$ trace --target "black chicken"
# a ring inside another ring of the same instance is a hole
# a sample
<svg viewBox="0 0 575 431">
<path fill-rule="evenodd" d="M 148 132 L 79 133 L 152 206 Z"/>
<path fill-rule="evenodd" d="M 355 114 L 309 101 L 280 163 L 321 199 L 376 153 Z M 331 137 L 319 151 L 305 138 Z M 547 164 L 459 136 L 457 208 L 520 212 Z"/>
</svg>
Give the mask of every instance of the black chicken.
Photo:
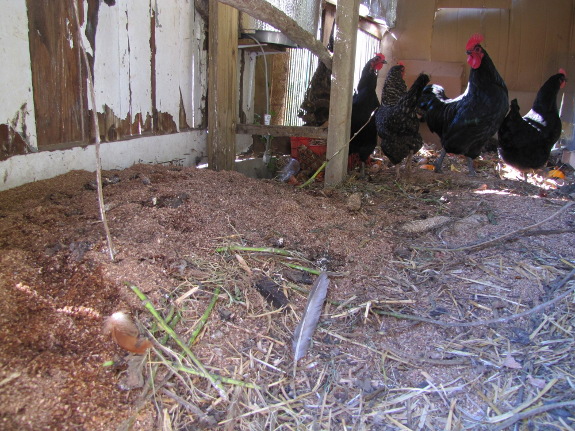
<svg viewBox="0 0 575 431">
<path fill-rule="evenodd" d="M 361 176 L 364 176 L 365 164 L 377 145 L 377 134 L 375 122 L 375 116 L 372 116 L 373 111 L 379 106 L 379 102 L 376 91 L 378 72 L 386 62 L 384 54 L 378 53 L 364 65 L 357 88 L 357 92 L 354 94 L 352 103 L 350 135 L 351 139 L 349 145 L 349 154 L 351 158 L 358 156 L 361 163 Z"/>
<path fill-rule="evenodd" d="M 406 174 L 410 173 L 412 156 L 422 148 L 423 141 L 419 133 L 418 102 L 424 88 L 428 83 L 430 79 L 427 74 L 421 73 L 407 92 L 403 76 L 406 68 L 400 64 L 391 68 L 386 78 L 382 93 L 382 102 L 376 113 L 376 125 L 378 135 L 382 138 L 381 145 L 382 151 L 396 167 L 396 178 L 399 178 L 399 165 L 407 156 L 406 165 Z"/>
<path fill-rule="evenodd" d="M 562 126 L 556 100 L 559 90 L 566 85 L 566 72 L 561 68 L 558 73 L 550 77 L 539 90 L 531 109 L 525 116 L 521 117 L 517 99 L 512 100 L 509 112 L 502 123 L 498 133 L 499 143 L 499 154 L 504 162 L 524 172 L 531 169 L 538 169 L 544 167 L 548 161 L 551 149 L 560 137 Z"/>
<path fill-rule="evenodd" d="M 466 45 L 467 61 L 471 67 L 467 89 L 458 97 L 454 99 L 448 99 L 442 87 L 435 84 L 427 86 L 423 91 L 420 106 L 425 113 L 424 117 L 431 131 L 438 134 L 441 139 L 442 149 L 441 155 L 435 164 L 435 172 L 441 172 L 442 163 L 446 153 L 462 154 L 467 157 L 469 174 L 476 175 L 472 160 L 478 157 L 484 144 L 497 132 L 508 110 L 509 103 L 507 87 L 488 54 L 480 44 L 483 39 L 482 35 L 477 34 L 470 37 Z"/>
</svg>

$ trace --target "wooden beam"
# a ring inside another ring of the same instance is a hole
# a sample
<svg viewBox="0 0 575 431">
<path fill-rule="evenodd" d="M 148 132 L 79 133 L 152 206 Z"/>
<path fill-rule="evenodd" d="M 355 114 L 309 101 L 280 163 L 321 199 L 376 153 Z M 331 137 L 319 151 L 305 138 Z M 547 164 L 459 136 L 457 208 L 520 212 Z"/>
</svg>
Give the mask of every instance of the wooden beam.
<svg viewBox="0 0 575 431">
<path fill-rule="evenodd" d="M 511 9 L 512 5 L 512 0 L 438 0 L 436 3 L 436 9 L 447 8 L 474 8 L 478 9 L 491 8 L 507 9 Z"/>
<path fill-rule="evenodd" d="M 299 46 L 309 50 L 314 54 L 331 70 L 332 64 L 332 58 L 331 54 L 321 42 L 313 35 L 304 29 L 294 20 L 282 11 L 264 0 L 220 0 L 220 2 L 233 7 L 261 21 L 268 23 L 278 30 L 285 34 L 288 38 Z"/>
<path fill-rule="evenodd" d="M 235 145 L 238 102 L 237 63 L 238 39 L 238 11 L 231 7 L 220 3 L 216 0 L 209 0 L 209 16 L 208 79 L 208 168 L 216 170 L 233 170 L 234 166 L 236 151 Z"/>
<path fill-rule="evenodd" d="M 387 26 L 376 22 L 373 18 L 360 16 L 359 19 L 359 28 L 369 34 L 381 40 L 387 30 Z M 322 40 L 326 46 L 329 39 L 331 29 L 336 13 L 336 5 L 329 2 L 325 2 L 324 7 L 324 26 Z"/>
<path fill-rule="evenodd" d="M 325 186 L 330 187 L 341 183 L 347 175 L 348 151 L 349 146 L 353 80 L 357 34 L 357 25 L 359 17 L 359 0 L 351 0 L 338 3 L 336 18 L 336 25 L 331 89 L 330 98 L 329 124 L 327 146 L 327 157 L 329 162 L 326 168 Z"/>
<path fill-rule="evenodd" d="M 328 135 L 328 129 L 323 127 L 293 126 L 278 126 L 280 125 L 271 126 L 252 124 L 238 124 L 236 130 L 238 134 L 260 135 L 306 137 L 313 138 L 326 139 Z"/>
<path fill-rule="evenodd" d="M 387 29 L 385 26 L 376 23 L 368 19 L 362 18 L 360 16 L 359 23 L 359 28 L 369 34 L 381 40 Z"/>
</svg>

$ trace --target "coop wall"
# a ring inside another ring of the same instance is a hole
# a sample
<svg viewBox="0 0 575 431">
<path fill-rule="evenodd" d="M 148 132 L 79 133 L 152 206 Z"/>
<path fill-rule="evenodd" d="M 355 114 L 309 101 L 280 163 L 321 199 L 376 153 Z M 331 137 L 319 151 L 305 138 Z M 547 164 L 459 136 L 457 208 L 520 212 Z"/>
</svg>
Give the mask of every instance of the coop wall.
<svg viewBox="0 0 575 431">
<path fill-rule="evenodd" d="M 189 0 L 165 2 L 130 0 L 116 1 L 78 0 L 82 39 L 87 48 L 94 79 L 104 169 L 121 169 L 139 162 L 193 165 L 206 158 L 207 28 L 205 20 Z M 0 66 L 0 190 L 58 175 L 72 169 L 95 169 L 93 150 L 89 145 L 95 139 L 90 115 L 91 107 L 87 82 L 88 72 L 82 60 L 73 11 L 69 2 L 39 2 L 32 0 L 0 0 L 0 51 L 5 59 Z M 408 65 L 408 84 L 421 71 L 432 73 L 432 81 L 445 85 L 449 95 L 463 91 L 467 80 L 468 68 L 462 48 L 472 32 L 485 34 L 484 44 L 505 80 L 512 98 L 518 98 L 523 114 L 528 110 L 540 85 L 560 67 L 566 68 L 569 77 L 575 73 L 575 0 L 555 0 L 550 3 L 537 0 L 442 0 L 419 2 L 398 0 L 395 26 L 383 36 L 382 47 L 390 66 L 401 60 Z M 248 83 L 256 74 L 255 54 L 245 54 L 241 78 L 240 122 L 254 122 L 262 108 L 255 105 L 261 100 L 262 79 L 256 81 L 256 87 Z M 561 139 L 573 141 L 575 86 L 569 81 L 559 100 L 566 132 Z M 273 122 L 280 117 L 282 106 L 275 95 L 283 91 L 272 71 L 271 85 Z M 240 152 L 249 149 L 252 140 L 248 136 L 237 143 Z M 270 60 L 269 70 L 285 70 L 278 60 L 281 55 Z"/>
<path fill-rule="evenodd" d="M 207 49 L 205 20 L 197 13 L 193 1 L 175 0 L 171 2 L 142 2 L 138 0 L 125 0 L 114 4 L 97 0 L 79 1 L 78 6 L 82 38 L 90 60 L 90 71 L 93 75 L 104 169 L 121 169 L 136 163 L 169 163 L 181 165 L 197 164 L 206 157 L 206 133 Z M 0 51 L 5 59 L 0 70 L 0 189 L 7 189 L 29 181 L 49 178 L 72 169 L 96 170 L 93 149 L 81 149 L 95 140 L 91 117 L 92 107 L 88 84 L 88 72 L 83 61 L 72 2 L 38 2 L 31 0 L 0 0 L 4 13 L 0 17 Z"/>
<path fill-rule="evenodd" d="M 392 60 L 390 65 L 402 60 L 414 67 L 407 67 L 407 80 L 410 84 L 422 70 L 431 74 L 432 82 L 444 85 L 448 97 L 454 97 L 464 91 L 468 78 L 469 68 L 466 63 L 465 44 L 472 33 L 482 33 L 486 39 L 482 42 L 508 86 L 510 99 L 517 98 L 523 115 L 530 109 L 537 92 L 543 83 L 560 68 L 565 68 L 569 79 L 575 72 L 575 0 L 558 0 L 551 2 L 542 2 L 538 0 L 437 0 L 425 2 L 398 1 L 396 26 L 383 37 L 383 53 Z M 568 135 L 574 121 L 575 86 L 570 81 L 558 97 L 564 129 Z M 562 139 L 566 141 L 574 138 L 565 134 Z"/>
</svg>

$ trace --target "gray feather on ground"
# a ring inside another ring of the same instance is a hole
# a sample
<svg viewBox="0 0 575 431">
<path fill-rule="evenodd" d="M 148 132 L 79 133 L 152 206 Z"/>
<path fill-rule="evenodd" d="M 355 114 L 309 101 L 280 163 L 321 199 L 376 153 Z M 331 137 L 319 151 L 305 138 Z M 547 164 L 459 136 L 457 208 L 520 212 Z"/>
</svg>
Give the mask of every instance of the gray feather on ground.
<svg viewBox="0 0 575 431">
<path fill-rule="evenodd" d="M 293 342 L 294 358 L 295 363 L 306 354 L 308 349 L 314 332 L 317 326 L 325 300 L 327 293 L 329 282 L 326 272 L 322 272 L 315 282 L 309 294 L 306 306 L 300 322 L 294 332 Z"/>
</svg>

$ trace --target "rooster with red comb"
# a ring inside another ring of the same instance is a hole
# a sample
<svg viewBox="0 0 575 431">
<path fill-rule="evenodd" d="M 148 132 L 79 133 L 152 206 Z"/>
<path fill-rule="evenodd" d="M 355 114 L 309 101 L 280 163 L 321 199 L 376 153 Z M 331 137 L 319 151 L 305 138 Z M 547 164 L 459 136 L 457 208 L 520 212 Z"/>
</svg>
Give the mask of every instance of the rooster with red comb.
<svg viewBox="0 0 575 431">
<path fill-rule="evenodd" d="M 420 102 L 420 107 L 424 112 L 424 118 L 432 132 L 436 133 L 441 138 L 442 152 L 435 164 L 435 172 L 441 172 L 442 164 L 446 153 L 461 154 L 467 156 L 469 175 L 476 175 L 472 160 L 478 157 L 484 145 L 498 130 L 508 110 L 509 103 L 507 86 L 488 54 L 481 44 L 483 40 L 483 35 L 475 34 L 470 37 L 466 45 L 467 62 L 471 67 L 469 75 L 468 85 L 464 93 L 453 99 L 448 99 L 442 86 L 435 84 L 429 85 L 424 89 Z"/>
</svg>

